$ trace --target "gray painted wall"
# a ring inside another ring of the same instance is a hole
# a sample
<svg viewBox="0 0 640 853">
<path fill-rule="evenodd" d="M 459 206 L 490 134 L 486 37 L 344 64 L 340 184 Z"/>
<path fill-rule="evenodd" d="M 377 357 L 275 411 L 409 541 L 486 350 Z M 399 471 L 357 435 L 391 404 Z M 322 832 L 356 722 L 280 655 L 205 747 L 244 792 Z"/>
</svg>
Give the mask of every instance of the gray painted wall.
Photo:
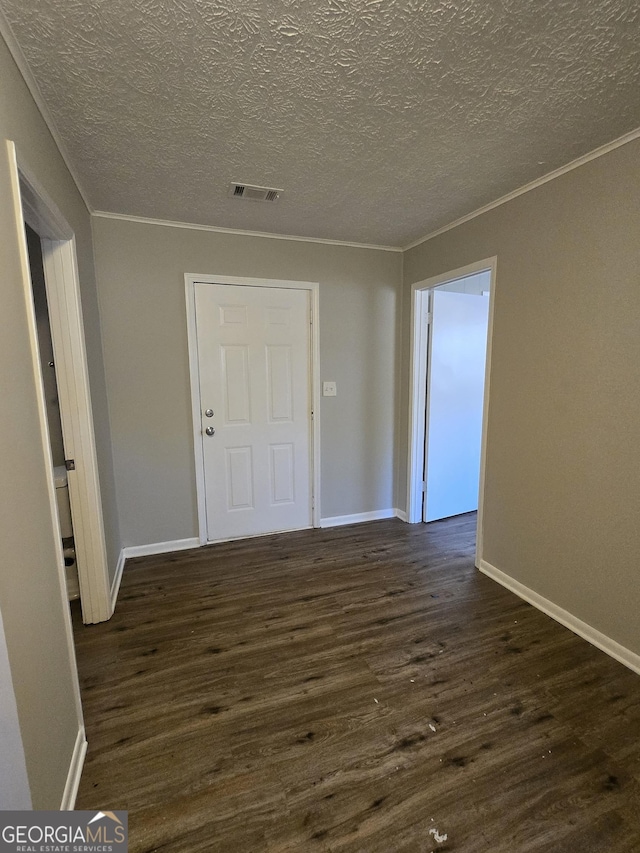
<svg viewBox="0 0 640 853">
<path fill-rule="evenodd" d="M 23 160 L 59 207 L 76 233 L 104 508 L 111 565 L 114 569 L 120 546 L 115 503 L 107 411 L 93 265 L 90 217 L 55 145 L 2 39 L 0 39 L 0 230 L 0 279 L 2 283 L 2 310 L 0 314 L 0 386 L 4 390 L 0 412 L 0 442 L 5 451 L 0 458 L 0 480 L 5 491 L 0 506 L 0 540 L 4 557 L 0 581 L 0 604 L 31 793 L 34 808 L 59 808 L 79 724 L 74 692 L 73 660 L 67 642 L 68 606 L 61 591 L 56 554 L 58 533 L 53 528 L 47 489 L 47 461 L 41 442 L 36 390 L 21 273 L 5 139 L 14 140 Z"/>
<path fill-rule="evenodd" d="M 29 810 L 32 806 L 14 690 L 9 663 L 1 612 L 0 614 L 0 774 L 0 810 Z"/>
<path fill-rule="evenodd" d="M 405 253 L 403 377 L 408 376 L 410 284 L 497 254 L 497 274 L 486 471 L 484 560 L 635 652 L 640 654 L 640 586 L 636 560 L 640 547 L 640 368 L 640 141 L 632 142 Z M 401 457 L 406 458 L 407 383 L 403 381 Z M 406 464 L 399 467 L 399 494 L 406 494 Z"/>
<path fill-rule="evenodd" d="M 321 400 L 322 484 L 321 506 L 324 517 L 394 508 L 394 465 L 399 359 L 399 311 L 402 255 L 394 252 L 228 234 L 95 217 L 94 224 L 96 263 L 112 430 L 118 501 L 123 541 L 126 546 L 169 541 L 198 535 L 184 281 L 185 273 L 217 274 L 320 282 L 320 324 L 321 378 L 337 381 L 338 396 Z"/>
</svg>

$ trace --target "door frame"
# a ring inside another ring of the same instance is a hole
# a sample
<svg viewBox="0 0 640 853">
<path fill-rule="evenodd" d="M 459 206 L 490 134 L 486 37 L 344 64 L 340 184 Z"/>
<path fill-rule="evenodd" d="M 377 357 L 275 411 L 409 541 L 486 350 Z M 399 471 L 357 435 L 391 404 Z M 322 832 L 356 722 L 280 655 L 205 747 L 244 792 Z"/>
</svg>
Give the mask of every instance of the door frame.
<svg viewBox="0 0 640 853">
<path fill-rule="evenodd" d="M 201 436 L 201 410 L 195 301 L 195 284 L 208 284 L 304 290 L 310 293 L 311 320 L 310 325 L 310 392 L 311 404 L 310 471 L 312 515 L 312 524 L 314 528 L 320 527 L 320 361 L 319 334 L 319 282 L 313 282 L 241 277 L 211 274 L 196 274 L 186 273 L 185 286 L 188 344 L 194 445 L 195 473 L 198 520 L 198 535 L 201 546 L 208 544 L 205 493 L 204 457 Z"/>
<path fill-rule="evenodd" d="M 437 287 L 480 272 L 490 271 L 489 314 L 485 373 L 480 470 L 476 554 L 476 566 L 482 557 L 484 488 L 485 484 L 486 444 L 495 295 L 497 264 L 497 257 L 493 256 L 413 284 L 411 295 L 411 322 L 408 459 L 407 466 L 407 523 L 421 523 L 423 515 L 424 468 L 425 460 L 427 384 L 427 357 L 429 342 L 429 305 L 430 293 Z"/>
<path fill-rule="evenodd" d="M 65 456 L 75 460 L 75 470 L 69 473 L 68 484 L 76 549 L 83 622 L 94 623 L 108 620 L 114 611 L 108 567 L 85 342 L 74 232 L 64 216 L 19 155 L 13 142 L 8 140 L 6 148 L 11 175 L 14 208 L 36 388 L 43 448 L 48 464 L 47 476 L 49 497 L 54 528 L 59 530 L 59 522 L 48 425 L 40 359 L 27 243 L 24 222 L 34 229 L 41 239 L 46 290 L 56 371 Z M 67 601 L 66 583 L 62 539 L 56 542 L 61 588 Z"/>
</svg>

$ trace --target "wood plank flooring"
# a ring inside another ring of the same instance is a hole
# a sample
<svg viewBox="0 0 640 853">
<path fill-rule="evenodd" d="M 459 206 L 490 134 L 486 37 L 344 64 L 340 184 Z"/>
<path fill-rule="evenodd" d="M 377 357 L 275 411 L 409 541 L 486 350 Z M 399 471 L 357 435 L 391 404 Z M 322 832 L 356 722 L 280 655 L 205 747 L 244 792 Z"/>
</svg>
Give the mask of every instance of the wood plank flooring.
<svg viewBox="0 0 640 853">
<path fill-rule="evenodd" d="M 315 530 L 219 545 L 177 554 L 128 560 L 116 613 L 110 622 L 85 628 L 75 612 L 75 628 L 89 748 L 76 809 L 129 809 L 131 853 L 325 851 L 333 853 L 548 853 L 638 853 L 640 849 L 640 678 L 491 581 L 473 568 L 475 514 L 426 525 L 408 525 L 392 520 L 330 530 Z"/>
</svg>

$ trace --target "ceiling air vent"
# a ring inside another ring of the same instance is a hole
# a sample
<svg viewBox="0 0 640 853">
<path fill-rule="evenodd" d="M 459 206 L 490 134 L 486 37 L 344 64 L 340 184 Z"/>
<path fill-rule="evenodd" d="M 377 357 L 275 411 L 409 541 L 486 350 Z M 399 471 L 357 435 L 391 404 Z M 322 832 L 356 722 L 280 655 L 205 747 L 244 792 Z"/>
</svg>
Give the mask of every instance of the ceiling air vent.
<svg viewBox="0 0 640 853">
<path fill-rule="evenodd" d="M 230 184 L 228 194 L 230 197 L 239 198 L 255 201 L 277 202 L 284 190 L 280 189 L 270 188 L 238 183 L 235 182 Z"/>
</svg>

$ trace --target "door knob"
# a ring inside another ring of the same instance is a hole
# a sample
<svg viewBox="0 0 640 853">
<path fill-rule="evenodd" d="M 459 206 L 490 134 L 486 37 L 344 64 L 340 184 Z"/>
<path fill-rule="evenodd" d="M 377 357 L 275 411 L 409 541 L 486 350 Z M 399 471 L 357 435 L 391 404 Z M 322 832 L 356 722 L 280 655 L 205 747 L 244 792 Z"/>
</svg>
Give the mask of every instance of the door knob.
<svg viewBox="0 0 640 853">
<path fill-rule="evenodd" d="M 205 430 L 206 434 L 209 436 L 213 436 L 215 433 L 215 428 L 211 426 L 208 426 Z"/>
</svg>

